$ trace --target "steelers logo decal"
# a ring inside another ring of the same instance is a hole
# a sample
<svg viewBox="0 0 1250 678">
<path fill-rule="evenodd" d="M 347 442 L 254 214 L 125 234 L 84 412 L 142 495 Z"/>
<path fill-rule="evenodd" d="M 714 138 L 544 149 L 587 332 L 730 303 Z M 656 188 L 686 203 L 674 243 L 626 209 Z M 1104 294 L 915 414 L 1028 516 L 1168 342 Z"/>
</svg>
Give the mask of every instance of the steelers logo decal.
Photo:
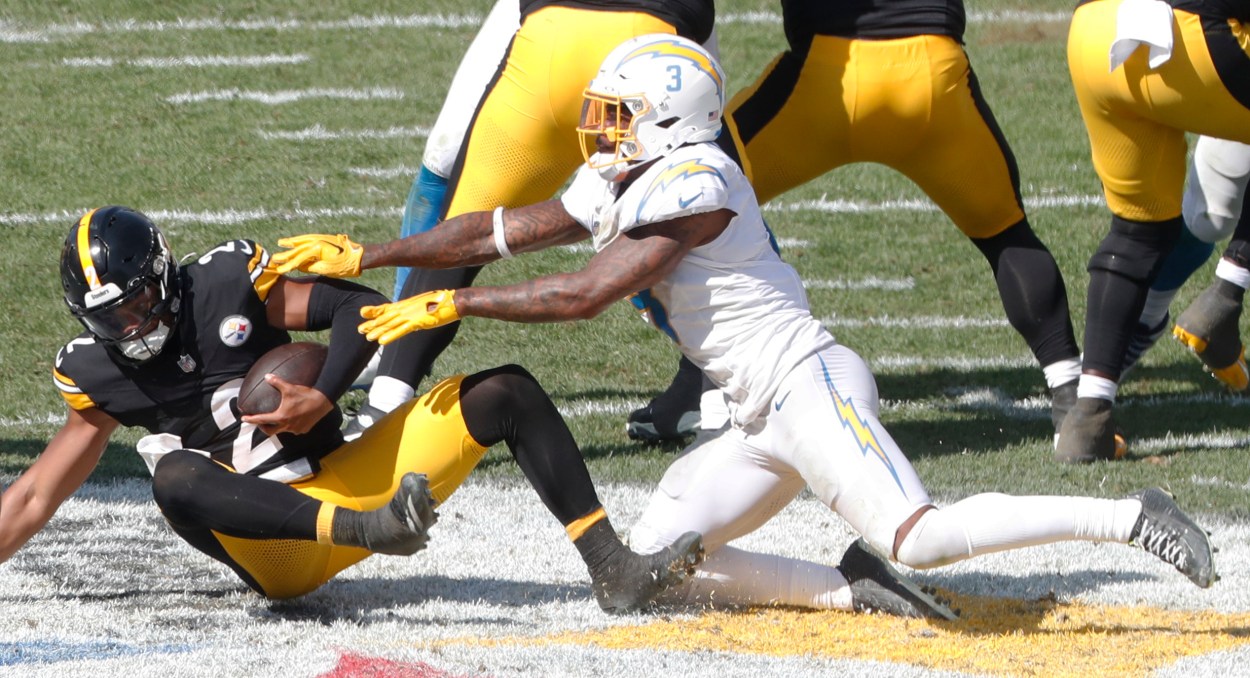
<svg viewBox="0 0 1250 678">
<path fill-rule="evenodd" d="M 223 343 L 230 347 L 238 347 L 243 345 L 251 335 L 253 325 L 249 319 L 240 315 L 230 315 L 223 320 L 219 328 L 219 335 Z"/>
</svg>

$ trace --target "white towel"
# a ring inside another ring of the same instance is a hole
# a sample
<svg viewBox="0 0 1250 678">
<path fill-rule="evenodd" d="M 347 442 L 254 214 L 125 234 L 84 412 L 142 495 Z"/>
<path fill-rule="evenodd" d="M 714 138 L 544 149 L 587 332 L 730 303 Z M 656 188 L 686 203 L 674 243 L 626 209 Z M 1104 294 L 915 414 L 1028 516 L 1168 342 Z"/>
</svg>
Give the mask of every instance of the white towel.
<svg viewBox="0 0 1250 678">
<path fill-rule="evenodd" d="M 1173 44 L 1173 18 L 1172 7 L 1161 0 L 1123 0 L 1118 10 L 1116 37 L 1110 48 L 1110 71 L 1114 72 L 1142 43 L 1149 46 L 1148 64 L 1151 69 L 1157 68 L 1170 60 Z"/>
</svg>

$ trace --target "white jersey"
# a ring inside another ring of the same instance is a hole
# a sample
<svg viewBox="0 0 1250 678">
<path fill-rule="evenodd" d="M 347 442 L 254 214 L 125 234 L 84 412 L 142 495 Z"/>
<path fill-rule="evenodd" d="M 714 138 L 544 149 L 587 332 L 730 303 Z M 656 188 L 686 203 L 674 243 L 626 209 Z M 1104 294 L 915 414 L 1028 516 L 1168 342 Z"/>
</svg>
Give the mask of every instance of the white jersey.
<svg viewBox="0 0 1250 678">
<path fill-rule="evenodd" d="M 619 184 L 605 180 L 594 170 L 584 166 L 561 199 L 566 210 L 592 233 L 595 250 L 602 250 L 621 234 L 639 226 L 726 208 L 736 214 L 722 234 L 710 243 L 691 250 L 671 274 L 653 288 L 637 293 L 635 301 L 653 324 L 678 342 L 682 352 L 728 395 L 735 425 L 747 425 L 764 411 L 782 379 L 806 357 L 837 342 L 812 314 L 798 273 L 779 258 L 763 220 L 752 188 L 737 165 L 712 142 L 681 147 L 649 168 L 618 197 Z"/>
</svg>

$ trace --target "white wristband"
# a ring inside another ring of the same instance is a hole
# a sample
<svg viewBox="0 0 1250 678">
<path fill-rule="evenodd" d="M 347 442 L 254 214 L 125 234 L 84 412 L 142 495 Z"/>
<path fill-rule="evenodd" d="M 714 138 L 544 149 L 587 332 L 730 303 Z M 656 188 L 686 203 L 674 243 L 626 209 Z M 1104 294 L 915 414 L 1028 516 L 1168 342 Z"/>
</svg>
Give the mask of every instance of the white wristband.
<svg viewBox="0 0 1250 678">
<path fill-rule="evenodd" d="M 498 252 L 504 260 L 514 258 L 508 247 L 504 231 L 503 215 L 504 207 L 499 206 L 494 210 L 492 219 L 493 223 L 493 231 L 494 243 Z"/>
</svg>

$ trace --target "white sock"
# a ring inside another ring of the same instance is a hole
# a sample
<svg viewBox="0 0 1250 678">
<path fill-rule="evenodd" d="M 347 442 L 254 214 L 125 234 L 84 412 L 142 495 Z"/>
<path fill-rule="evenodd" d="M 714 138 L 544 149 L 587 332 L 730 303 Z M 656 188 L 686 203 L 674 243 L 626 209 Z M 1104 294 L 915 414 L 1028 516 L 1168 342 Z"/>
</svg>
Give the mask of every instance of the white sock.
<svg viewBox="0 0 1250 678">
<path fill-rule="evenodd" d="M 1016 496 L 994 493 L 986 493 L 973 496 L 947 507 L 925 513 L 912 529 L 899 548 L 898 561 L 916 568 L 929 568 L 947 564 L 982 554 L 1062 541 L 1127 542 L 1141 511 L 1141 501 L 1136 499 L 1119 500 L 1055 496 Z"/>
<path fill-rule="evenodd" d="M 1250 289 L 1250 271 L 1222 257 L 1217 264 L 1216 275 L 1219 278 L 1232 283 L 1244 289 Z"/>
<path fill-rule="evenodd" d="M 1079 378 L 1081 374 L 1081 362 L 1079 358 L 1072 358 L 1057 361 L 1043 367 L 1043 370 L 1047 385 L 1051 389 L 1064 385 Z"/>
<path fill-rule="evenodd" d="M 1081 374 L 1078 386 L 1078 398 L 1098 398 L 1114 402 L 1118 391 L 1118 383 L 1106 378 L 1088 374 Z"/>
<path fill-rule="evenodd" d="M 703 563 L 688 582 L 673 592 L 672 596 L 688 604 L 739 606 L 752 605 L 784 605 L 804 608 L 852 610 L 852 598 L 848 583 L 836 567 L 768 554 L 755 553 L 725 546 L 706 556 Z"/>
<path fill-rule="evenodd" d="M 385 376 L 379 376 L 374 379 L 367 400 L 368 404 L 385 412 L 391 412 L 412 398 L 415 394 L 415 389 L 400 380 Z"/>
</svg>

